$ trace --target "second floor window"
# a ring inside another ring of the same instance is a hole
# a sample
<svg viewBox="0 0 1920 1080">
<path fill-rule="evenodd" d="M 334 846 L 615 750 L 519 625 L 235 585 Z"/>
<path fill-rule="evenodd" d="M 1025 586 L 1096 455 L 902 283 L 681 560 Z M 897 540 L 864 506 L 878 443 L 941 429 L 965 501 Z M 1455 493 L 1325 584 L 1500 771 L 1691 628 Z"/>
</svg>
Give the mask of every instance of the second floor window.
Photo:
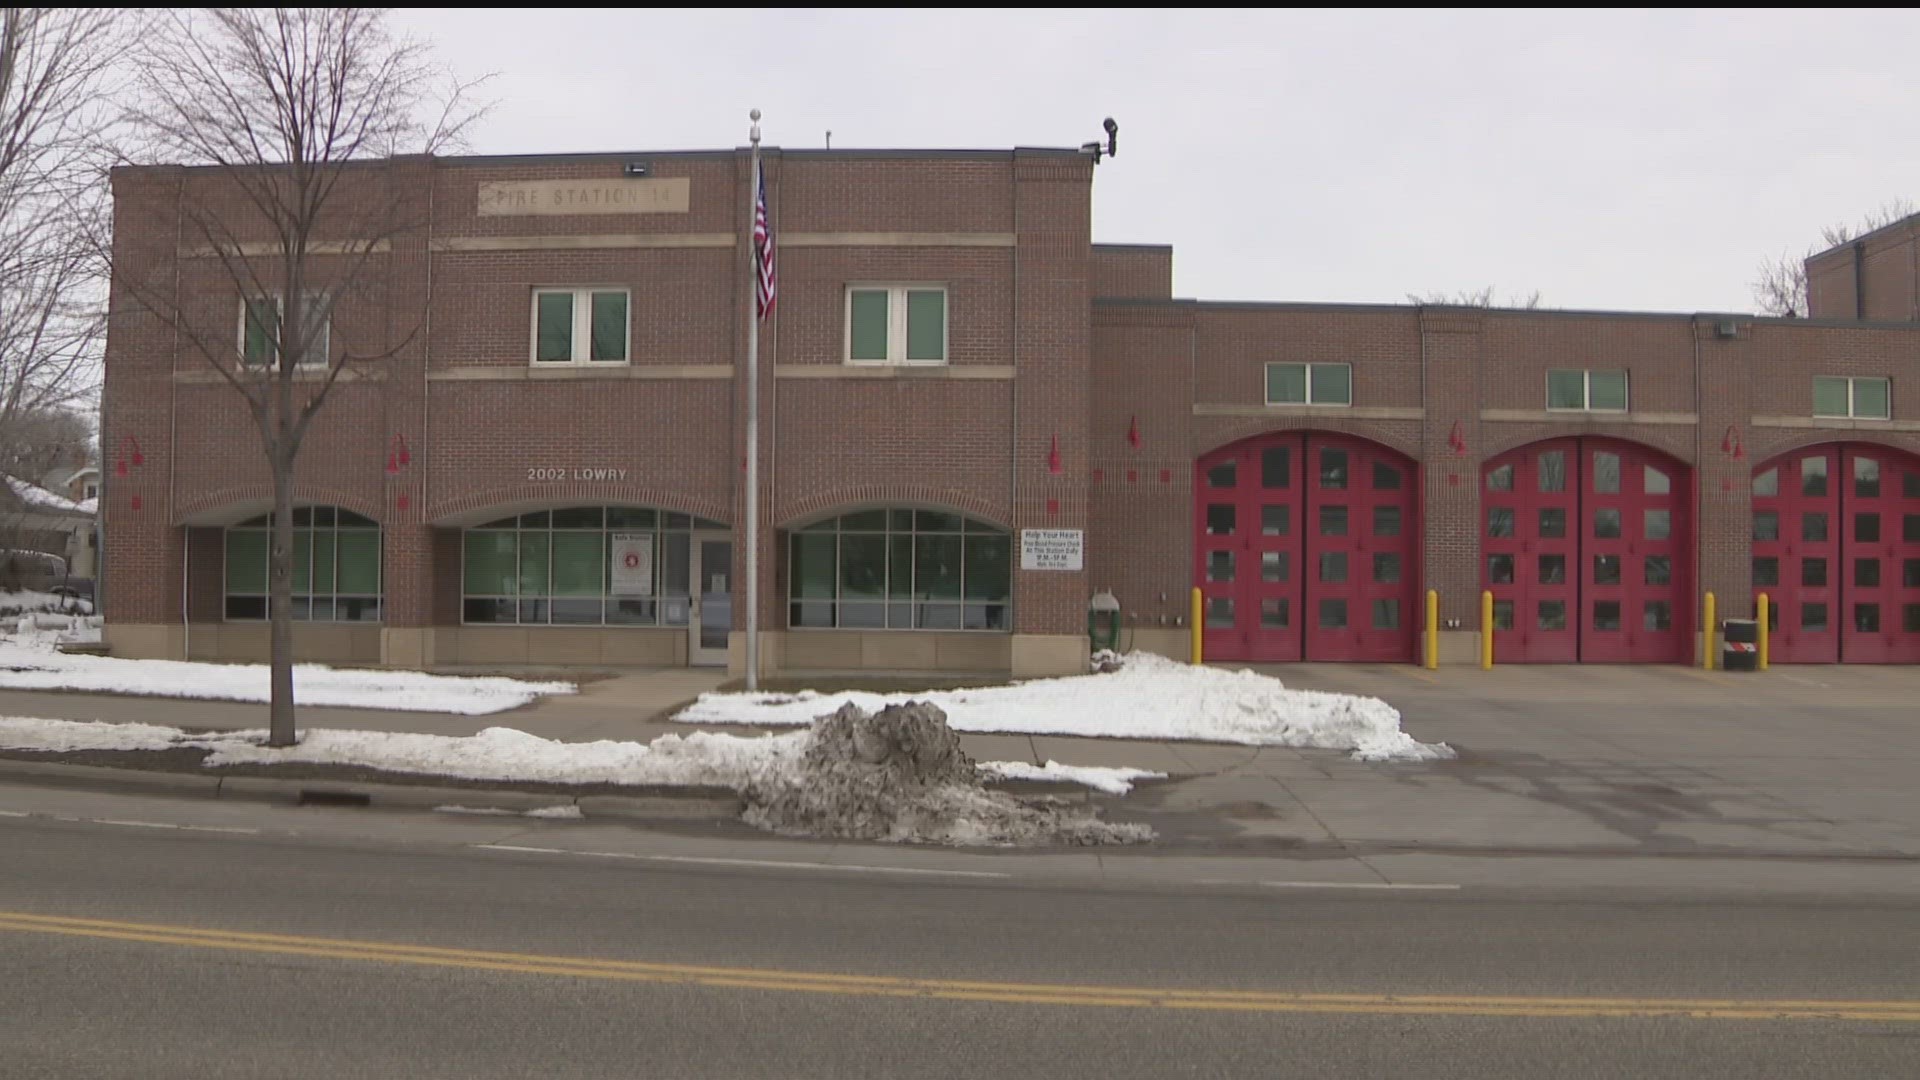
<svg viewBox="0 0 1920 1080">
<path fill-rule="evenodd" d="M 1890 379 L 1884 378 L 1814 377 L 1814 417 L 1836 418 L 1888 419 L 1890 415 Z"/>
<path fill-rule="evenodd" d="M 1628 376 L 1624 370 L 1583 370 L 1558 369 L 1547 372 L 1547 409 L 1556 411 L 1626 412 L 1628 405 Z"/>
<path fill-rule="evenodd" d="M 536 365 L 623 363 L 629 360 L 629 292 L 624 289 L 575 288 L 571 289 L 536 289 L 533 296 L 532 362 Z"/>
<path fill-rule="evenodd" d="M 242 303 L 240 343 L 242 362 L 249 367 L 277 365 L 281 343 L 280 329 L 285 309 L 284 296 L 247 299 Z M 323 293 L 307 294 L 302 317 L 309 329 L 302 342 L 304 349 L 298 362 L 299 367 L 326 367 L 330 358 L 330 301 Z"/>
<path fill-rule="evenodd" d="M 1297 404 L 1350 406 L 1353 402 L 1351 365 L 1342 363 L 1268 363 L 1266 367 L 1266 404 Z"/>
<path fill-rule="evenodd" d="M 846 334 L 846 361 L 855 364 L 943 364 L 948 362 L 947 291 L 941 286 L 850 286 L 847 291 Z"/>
</svg>

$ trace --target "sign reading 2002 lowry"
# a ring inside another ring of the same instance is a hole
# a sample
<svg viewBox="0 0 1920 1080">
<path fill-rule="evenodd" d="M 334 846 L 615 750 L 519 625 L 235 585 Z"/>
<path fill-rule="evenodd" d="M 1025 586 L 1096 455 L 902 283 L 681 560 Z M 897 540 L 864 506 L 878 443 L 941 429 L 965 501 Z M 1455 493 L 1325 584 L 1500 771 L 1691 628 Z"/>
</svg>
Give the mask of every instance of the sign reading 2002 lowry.
<svg viewBox="0 0 1920 1080">
<path fill-rule="evenodd" d="M 1078 571 L 1083 569 L 1084 531 L 1075 529 L 1023 529 L 1020 533 L 1021 570 L 1055 570 Z"/>
<path fill-rule="evenodd" d="M 478 186 L 477 211 L 479 216 L 547 216 L 669 213 L 687 213 L 689 208 L 690 181 L 689 177 L 648 179 L 575 180 L 551 180 L 483 183 Z"/>
</svg>

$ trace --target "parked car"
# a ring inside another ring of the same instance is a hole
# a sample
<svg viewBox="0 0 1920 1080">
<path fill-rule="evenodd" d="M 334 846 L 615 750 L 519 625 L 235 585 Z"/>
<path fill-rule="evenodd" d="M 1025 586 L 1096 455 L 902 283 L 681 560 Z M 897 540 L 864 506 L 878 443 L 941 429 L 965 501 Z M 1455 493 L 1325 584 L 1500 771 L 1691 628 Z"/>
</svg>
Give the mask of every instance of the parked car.
<svg viewBox="0 0 1920 1080">
<path fill-rule="evenodd" d="M 74 600 L 84 601 L 88 607 L 93 606 L 95 599 L 95 583 L 93 578 L 69 575 L 48 590 L 52 594 Z"/>
<path fill-rule="evenodd" d="M 25 549 L 0 549 L 0 591 L 25 591 L 51 593 L 56 587 L 69 580 L 69 566 L 64 557 L 50 553 Z"/>
</svg>

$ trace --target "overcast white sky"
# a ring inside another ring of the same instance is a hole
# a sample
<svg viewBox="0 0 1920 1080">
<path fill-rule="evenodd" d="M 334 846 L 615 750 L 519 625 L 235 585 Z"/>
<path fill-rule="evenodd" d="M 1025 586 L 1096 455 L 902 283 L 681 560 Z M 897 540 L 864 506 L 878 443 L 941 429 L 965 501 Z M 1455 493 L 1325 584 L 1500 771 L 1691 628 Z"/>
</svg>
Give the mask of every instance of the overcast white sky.
<svg viewBox="0 0 1920 1080">
<path fill-rule="evenodd" d="M 472 141 L 475 153 L 658 150 L 744 146 L 749 107 L 762 108 L 768 145 L 835 147 L 980 148 L 1075 146 L 1099 137 L 1102 117 L 1120 122 L 1120 156 L 1100 166 L 1095 184 L 1095 240 L 1174 244 L 1176 295 L 1213 299 L 1404 302 L 1406 293 L 1495 287 L 1499 299 L 1539 290 L 1546 307 L 1676 311 L 1753 309 L 1748 283 L 1760 258 L 1809 246 L 1824 223 L 1853 221 L 1897 195 L 1920 196 L 1920 67 L 1912 62 L 1920 15 L 1909 11 L 1587 12 L 820 11 L 559 10 L 401 10 L 398 25 L 437 44 L 437 57 L 463 75 L 498 73 L 485 92 L 499 104 Z"/>
</svg>

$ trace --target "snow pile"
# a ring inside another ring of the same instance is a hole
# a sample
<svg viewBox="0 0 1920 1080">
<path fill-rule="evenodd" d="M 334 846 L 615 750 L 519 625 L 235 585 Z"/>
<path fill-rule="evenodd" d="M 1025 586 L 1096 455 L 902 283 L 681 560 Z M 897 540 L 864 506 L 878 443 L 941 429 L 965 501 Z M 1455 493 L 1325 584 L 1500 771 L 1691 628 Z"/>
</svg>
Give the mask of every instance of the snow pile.
<svg viewBox="0 0 1920 1080">
<path fill-rule="evenodd" d="M 29 615 L 43 611 L 66 617 L 94 614 L 94 604 L 71 596 L 61 596 L 55 592 L 39 592 L 30 588 L 17 588 L 0 592 L 0 615 Z"/>
<path fill-rule="evenodd" d="M 8 644 L 49 653 L 65 643 L 97 643 L 101 637 L 101 617 L 83 612 L 91 611 L 84 601 L 68 601 L 45 594 L 19 593 L 0 593 L 0 646 Z M 55 602 L 76 605 L 77 610 L 67 612 L 29 605 L 23 612 L 14 608 L 15 603 L 35 604 L 38 596 Z"/>
<path fill-rule="evenodd" d="M 1360 761 L 1422 761 L 1454 757 L 1444 744 L 1421 744 L 1400 730 L 1400 713 L 1378 698 L 1286 689 L 1277 678 L 1253 672 L 1191 666 L 1147 653 L 1131 653 L 1118 671 L 1025 682 L 1010 686 L 890 695 L 853 691 L 830 694 L 708 693 L 673 718 L 685 723 L 799 726 L 850 704 L 868 712 L 918 699 L 938 706 L 956 731 L 1094 736 L 1348 750 Z"/>
<path fill-rule="evenodd" d="M 209 766 L 295 762 L 359 766 L 394 772 L 450 776 L 464 779 L 641 786 L 698 786 L 739 787 L 760 770 L 779 768 L 799 755 L 801 735 L 742 737 L 701 732 L 663 736 L 652 744 L 606 740 L 587 743 L 571 743 L 541 738 L 512 728 L 490 727 L 468 738 L 408 733 L 307 729 L 294 747 L 272 748 L 261 745 L 264 732 L 246 732 L 189 738 L 183 745 L 207 747 L 212 751 L 203 763 Z"/>
<path fill-rule="evenodd" d="M 1094 845 L 1146 842 L 1153 835 L 1145 825 L 1102 823 L 1091 806 L 1069 806 L 1054 800 L 1022 800 L 983 788 L 980 774 L 938 707 L 922 702 L 904 702 L 870 713 L 848 704 L 823 717 L 808 731 L 797 767 L 763 771 L 743 788 L 746 822 L 785 835 L 959 845 L 1033 846 L 1048 844 Z"/>
<path fill-rule="evenodd" d="M 63 752 L 104 750 L 119 751 L 149 751 L 173 749 L 192 736 L 180 728 L 132 723 L 86 722 L 10 717 L 0 717 L 0 749 Z"/>
<path fill-rule="evenodd" d="M 267 748 L 264 731 L 197 733 L 164 726 L 0 717 L 0 749 L 49 752 L 202 749 L 211 751 L 201 764 L 211 768 L 239 764 L 311 763 L 361 767 L 391 772 L 485 780 L 641 786 L 710 786 L 740 789 L 760 775 L 796 768 L 811 733 L 747 737 L 702 732 L 662 736 L 650 744 L 614 741 L 572 743 L 545 739 L 510 728 L 490 727 L 471 737 L 307 728 L 294 747 Z M 990 773 L 1021 779 L 1066 780 L 1109 791 L 1142 774 L 1139 770 L 1058 766 L 1050 762 L 1046 770 L 1021 762 L 992 762 L 980 767 Z"/>
<path fill-rule="evenodd" d="M 45 637 L 19 633 L 0 643 L 0 689 L 47 689 L 264 703 L 270 701 L 269 666 L 129 659 L 57 653 Z M 394 670 L 345 670 L 303 663 L 294 667 L 295 698 L 300 705 L 484 715 L 516 708 L 541 696 L 575 693 L 574 684 L 561 682 L 531 682 L 499 677 L 455 677 Z"/>
</svg>

